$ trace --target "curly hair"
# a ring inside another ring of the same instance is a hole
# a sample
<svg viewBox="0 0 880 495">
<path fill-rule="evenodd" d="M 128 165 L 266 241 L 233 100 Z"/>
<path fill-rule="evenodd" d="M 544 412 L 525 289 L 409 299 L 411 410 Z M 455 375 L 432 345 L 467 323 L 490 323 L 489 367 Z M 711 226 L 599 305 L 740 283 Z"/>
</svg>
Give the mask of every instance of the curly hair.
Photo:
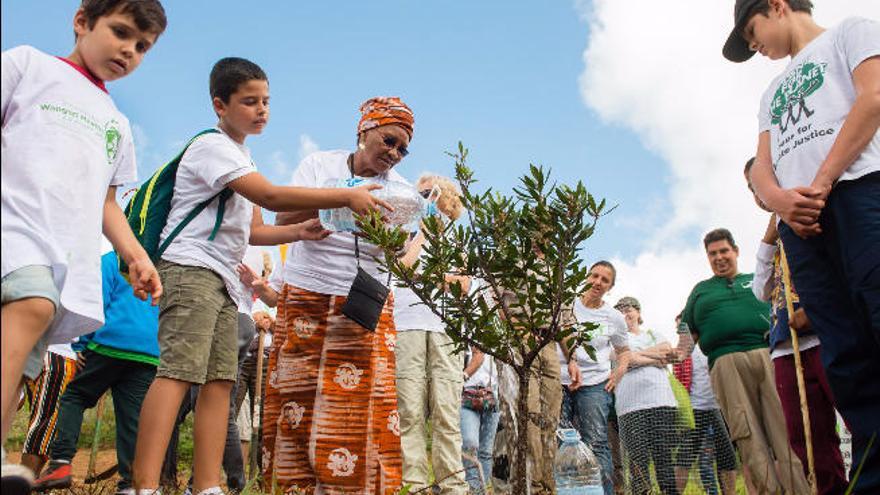
<svg viewBox="0 0 880 495">
<path fill-rule="evenodd" d="M 424 174 L 417 180 L 417 187 L 421 190 L 423 185 L 436 185 L 441 189 L 441 194 L 437 202 L 437 208 L 445 215 L 453 221 L 458 219 L 464 211 L 464 207 L 461 200 L 461 194 L 457 185 L 450 179 L 446 177 L 433 174 Z"/>
</svg>

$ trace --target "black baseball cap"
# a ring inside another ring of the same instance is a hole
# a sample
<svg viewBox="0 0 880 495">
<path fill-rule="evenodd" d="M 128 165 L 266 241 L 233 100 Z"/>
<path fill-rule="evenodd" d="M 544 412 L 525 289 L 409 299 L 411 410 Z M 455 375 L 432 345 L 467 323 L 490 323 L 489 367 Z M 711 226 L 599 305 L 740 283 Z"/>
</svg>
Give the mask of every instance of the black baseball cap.
<svg viewBox="0 0 880 495">
<path fill-rule="evenodd" d="M 756 53 L 749 48 L 749 44 L 741 34 L 745 26 L 749 20 L 747 16 L 754 6 L 767 2 L 767 0 L 736 0 L 734 10 L 734 18 L 735 24 L 722 50 L 724 57 L 733 62 L 743 62 L 751 58 Z"/>
</svg>

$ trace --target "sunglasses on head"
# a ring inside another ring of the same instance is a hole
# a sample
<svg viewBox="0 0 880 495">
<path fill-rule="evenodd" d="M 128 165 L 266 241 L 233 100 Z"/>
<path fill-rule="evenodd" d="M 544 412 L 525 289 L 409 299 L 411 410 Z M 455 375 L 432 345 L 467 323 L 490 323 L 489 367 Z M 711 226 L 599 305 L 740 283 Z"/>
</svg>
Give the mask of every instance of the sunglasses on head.
<svg viewBox="0 0 880 495">
<path fill-rule="evenodd" d="M 388 149 L 396 148 L 396 149 L 401 157 L 406 157 L 409 153 L 407 147 L 404 145 L 398 145 L 398 141 L 394 136 L 383 136 L 383 143 Z"/>
</svg>

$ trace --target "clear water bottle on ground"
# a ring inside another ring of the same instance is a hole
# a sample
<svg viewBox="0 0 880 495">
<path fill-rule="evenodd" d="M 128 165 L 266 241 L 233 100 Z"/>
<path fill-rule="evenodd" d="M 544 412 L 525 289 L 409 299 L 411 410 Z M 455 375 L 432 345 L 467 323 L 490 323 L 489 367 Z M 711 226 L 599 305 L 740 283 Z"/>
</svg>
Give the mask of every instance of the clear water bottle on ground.
<svg viewBox="0 0 880 495">
<path fill-rule="evenodd" d="M 347 179 L 331 179 L 322 186 L 327 188 L 344 187 L 357 187 L 372 184 L 379 184 L 383 188 L 370 191 L 374 196 L 387 202 L 394 208 L 393 212 L 384 211 L 389 226 L 400 226 L 405 232 L 417 232 L 422 218 L 437 213 L 435 203 L 439 193 L 439 188 L 435 188 L 428 198 L 423 198 L 414 186 L 401 182 L 373 177 L 354 177 Z M 325 229 L 336 232 L 357 232 L 361 229 L 357 227 L 353 212 L 348 208 L 319 210 L 319 219 Z"/>
<path fill-rule="evenodd" d="M 604 493 L 599 463 L 590 449 L 580 440 L 580 436 L 576 429 L 557 429 L 557 435 L 562 442 L 557 451 L 554 466 L 557 494 L 562 495 L 603 495 Z"/>
</svg>

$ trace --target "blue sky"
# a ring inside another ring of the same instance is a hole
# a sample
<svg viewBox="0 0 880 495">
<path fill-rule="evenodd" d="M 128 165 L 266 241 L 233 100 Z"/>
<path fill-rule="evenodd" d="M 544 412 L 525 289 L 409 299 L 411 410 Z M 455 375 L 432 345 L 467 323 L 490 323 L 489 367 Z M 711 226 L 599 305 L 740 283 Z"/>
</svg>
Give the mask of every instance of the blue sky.
<svg viewBox="0 0 880 495">
<path fill-rule="evenodd" d="M 424 171 L 452 174 L 452 162 L 443 154 L 461 140 L 472 150 L 470 163 L 482 184 L 508 192 L 532 162 L 552 167 L 555 179 L 566 182 L 583 180 L 592 193 L 618 206 L 586 244 L 586 260 L 611 259 L 618 268 L 618 283 L 606 299 L 612 302 L 627 294 L 641 299 L 646 325 L 671 334 L 672 320 L 696 282 L 711 275 L 701 244 L 702 233 L 719 226 L 729 227 L 741 246 L 740 269 L 751 272 L 757 246 L 768 220 L 755 206 L 741 176 L 742 164 L 755 151 L 757 102 L 764 88 L 787 62 L 770 62 L 757 57 L 745 64 L 729 64 L 719 54 L 732 22 L 733 0 L 631 0 L 510 1 L 488 0 L 417 1 L 413 0 L 246 2 L 228 0 L 166 0 L 169 28 L 135 74 L 108 86 L 118 105 L 133 124 L 142 178 L 172 156 L 190 135 L 215 122 L 207 92 L 208 73 L 216 60 L 225 56 L 243 56 L 260 64 L 269 74 L 273 114 L 265 133 L 248 141 L 258 168 L 273 181 L 286 184 L 303 153 L 316 149 L 353 148 L 359 103 L 375 95 L 400 95 L 416 112 L 416 130 L 409 157 L 398 168 L 411 181 Z M 2 2 L 2 49 L 28 43 L 52 54 L 67 55 L 73 46 L 72 19 L 78 0 L 9 0 Z M 827 27 L 852 14 L 880 19 L 880 3 L 861 0 L 815 0 L 815 19 Z"/>
<path fill-rule="evenodd" d="M 640 145 L 637 135 L 619 127 L 603 125 L 581 100 L 577 79 L 584 66 L 581 57 L 587 38 L 587 25 L 578 16 L 574 5 L 564 2 L 453 1 L 432 3 L 407 1 L 317 2 L 254 2 L 185 0 L 165 2 L 170 27 L 134 74 L 108 86 L 118 105 L 138 129 L 141 178 L 173 155 L 177 145 L 197 130 L 214 123 L 207 93 L 208 74 L 214 61 L 224 56 L 243 56 L 260 64 L 270 77 L 273 115 L 265 133 L 248 139 L 258 168 L 272 180 L 286 183 L 299 158 L 302 134 L 324 149 L 352 147 L 360 102 L 373 95 L 400 95 L 416 113 L 416 131 L 409 156 L 398 168 L 410 180 L 427 170 L 452 174 L 451 160 L 443 154 L 461 140 L 471 148 L 471 161 L 482 184 L 508 191 L 530 162 L 548 165 L 560 181 L 584 180 L 591 192 L 620 205 L 614 216 L 637 212 L 663 195 L 642 190 L 621 177 L 636 177 L 647 185 L 664 182 L 664 164 Z M 4 1 L 2 5 L 2 49 L 28 43 L 50 53 L 66 55 L 72 47 L 71 18 L 79 2 L 39 1 Z M 588 247 L 591 258 L 634 254 L 639 240 L 602 229 Z"/>
</svg>

